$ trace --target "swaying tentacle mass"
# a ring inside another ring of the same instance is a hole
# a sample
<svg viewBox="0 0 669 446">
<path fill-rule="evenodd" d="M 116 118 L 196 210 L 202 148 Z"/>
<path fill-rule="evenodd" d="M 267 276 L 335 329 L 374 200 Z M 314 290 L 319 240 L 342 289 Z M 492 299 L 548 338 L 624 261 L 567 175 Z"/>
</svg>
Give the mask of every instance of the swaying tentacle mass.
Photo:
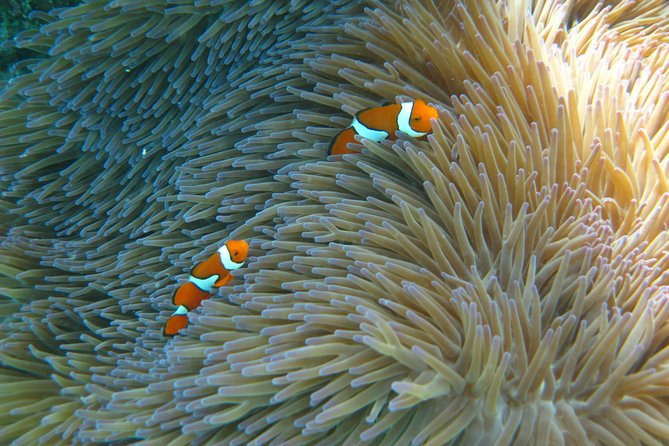
<svg viewBox="0 0 669 446">
<path fill-rule="evenodd" d="M 27 445 L 400 445 L 665 445 L 669 443 L 669 72 L 669 6 L 666 1 L 391 0 L 197 0 L 89 0 L 77 6 L 34 16 L 44 22 L 39 30 L 19 35 L 13 43 L 41 54 L 20 64 L 0 95 L 0 444 Z M 162 334 L 171 315 L 183 324 L 187 312 L 188 329 L 169 339 Z M 204 299 L 230 278 L 231 260 L 239 268 L 219 298 Z M 248 254 L 232 246 L 231 240 L 249 240 Z M 189 281 L 175 282 L 194 266 Z"/>
</svg>

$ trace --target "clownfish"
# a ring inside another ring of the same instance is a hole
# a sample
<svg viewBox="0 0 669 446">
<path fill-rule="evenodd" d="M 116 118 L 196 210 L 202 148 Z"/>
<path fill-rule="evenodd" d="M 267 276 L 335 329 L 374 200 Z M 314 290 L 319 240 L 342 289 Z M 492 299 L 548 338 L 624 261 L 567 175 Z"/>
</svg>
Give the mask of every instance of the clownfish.
<svg viewBox="0 0 669 446">
<path fill-rule="evenodd" d="M 242 267 L 248 256 L 248 243 L 243 240 L 229 240 L 206 260 L 196 265 L 191 271 L 188 281 L 179 286 L 175 292 L 172 301 L 177 309 L 166 322 L 163 332 L 165 336 L 173 336 L 187 326 L 188 320 L 187 313 L 200 306 L 201 302 L 211 296 L 215 288 L 226 285 L 232 278 L 231 271 Z"/>
<path fill-rule="evenodd" d="M 374 141 L 381 141 L 387 139 L 395 140 L 397 130 L 415 138 L 424 136 L 432 131 L 430 119 L 438 116 L 437 110 L 419 99 L 413 102 L 407 102 L 366 109 L 358 112 L 354 117 L 351 126 L 338 133 L 332 141 L 328 150 L 328 155 L 334 155 L 358 152 L 348 149 L 347 143 L 356 143 L 355 134 Z"/>
</svg>

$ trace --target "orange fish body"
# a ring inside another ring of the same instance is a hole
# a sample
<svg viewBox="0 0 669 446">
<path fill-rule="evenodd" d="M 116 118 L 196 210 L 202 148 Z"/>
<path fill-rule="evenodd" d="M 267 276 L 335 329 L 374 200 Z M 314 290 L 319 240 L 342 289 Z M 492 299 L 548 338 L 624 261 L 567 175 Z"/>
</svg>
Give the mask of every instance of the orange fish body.
<svg viewBox="0 0 669 446">
<path fill-rule="evenodd" d="M 187 313 L 201 305 L 202 301 L 209 298 L 216 288 L 226 285 L 232 278 L 231 271 L 240 268 L 248 257 L 248 242 L 241 240 L 229 240 L 211 256 L 204 261 L 196 265 L 192 270 L 188 281 L 181 285 L 176 291 L 173 297 L 173 303 L 178 308 L 167 321 L 164 330 L 164 335 L 173 336 L 187 326 L 188 318 Z"/>
<path fill-rule="evenodd" d="M 174 336 L 187 326 L 188 322 L 187 310 L 182 313 L 175 312 L 167 321 L 164 328 L 164 335 L 169 336 Z M 185 307 L 179 307 L 178 311 Z"/>
<path fill-rule="evenodd" d="M 397 138 L 396 131 L 400 131 L 418 139 L 432 131 L 430 119 L 438 116 L 437 110 L 419 99 L 413 102 L 394 104 L 362 110 L 356 114 L 350 127 L 339 132 L 333 139 L 327 153 L 334 155 L 358 152 L 348 148 L 348 143 L 355 143 L 355 134 L 374 141 L 381 141 L 387 139 L 393 140 Z"/>
</svg>

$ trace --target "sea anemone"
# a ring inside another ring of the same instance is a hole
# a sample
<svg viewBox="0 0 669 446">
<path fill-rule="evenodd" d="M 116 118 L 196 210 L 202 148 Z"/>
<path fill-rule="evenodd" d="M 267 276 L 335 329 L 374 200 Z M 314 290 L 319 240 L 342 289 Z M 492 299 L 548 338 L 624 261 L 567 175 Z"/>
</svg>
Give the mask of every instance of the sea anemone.
<svg viewBox="0 0 669 446">
<path fill-rule="evenodd" d="M 0 254 L 0 393 L 0 439 L 3 443 L 104 444 L 348 445 L 663 444 L 669 442 L 669 191 L 666 183 L 669 172 L 669 6 L 658 0 L 634 3 L 491 1 L 294 1 L 270 2 L 93 0 L 76 7 L 51 11 L 39 32 L 20 34 L 15 45 L 48 53 L 22 65 L 30 71 L 5 85 L 0 98 Z M 440 110 L 428 140 L 359 141 L 360 154 L 326 158 L 328 142 L 362 108 L 421 98 Z M 232 283 L 190 315 L 190 327 L 170 341 L 160 334 L 165 320 L 174 309 L 169 298 L 193 264 L 207 257 L 228 237 L 250 240 L 251 258 Z"/>
</svg>

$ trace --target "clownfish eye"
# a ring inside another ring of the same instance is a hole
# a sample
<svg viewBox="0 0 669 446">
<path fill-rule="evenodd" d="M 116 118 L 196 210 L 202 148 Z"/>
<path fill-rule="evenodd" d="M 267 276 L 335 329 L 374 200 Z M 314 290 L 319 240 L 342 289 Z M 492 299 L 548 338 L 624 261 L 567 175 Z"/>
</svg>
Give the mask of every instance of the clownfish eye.
<svg viewBox="0 0 669 446">
<path fill-rule="evenodd" d="M 233 255 L 236 256 L 238 255 L 238 251 L 233 251 Z"/>
<path fill-rule="evenodd" d="M 418 116 L 416 117 L 414 117 L 413 120 L 415 121 L 419 121 L 422 119 Z"/>
</svg>

